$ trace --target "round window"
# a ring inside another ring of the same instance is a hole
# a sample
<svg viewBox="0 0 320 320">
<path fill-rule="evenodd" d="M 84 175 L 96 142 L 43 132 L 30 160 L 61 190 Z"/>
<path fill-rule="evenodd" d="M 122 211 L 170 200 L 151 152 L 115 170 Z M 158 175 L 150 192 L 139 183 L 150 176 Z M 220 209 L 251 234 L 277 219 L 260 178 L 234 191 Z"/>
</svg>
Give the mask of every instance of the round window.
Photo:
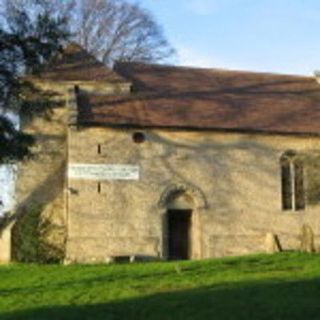
<svg viewBox="0 0 320 320">
<path fill-rule="evenodd" d="M 132 138 L 135 143 L 142 143 L 144 142 L 146 138 L 144 133 L 142 132 L 134 132 Z"/>
</svg>

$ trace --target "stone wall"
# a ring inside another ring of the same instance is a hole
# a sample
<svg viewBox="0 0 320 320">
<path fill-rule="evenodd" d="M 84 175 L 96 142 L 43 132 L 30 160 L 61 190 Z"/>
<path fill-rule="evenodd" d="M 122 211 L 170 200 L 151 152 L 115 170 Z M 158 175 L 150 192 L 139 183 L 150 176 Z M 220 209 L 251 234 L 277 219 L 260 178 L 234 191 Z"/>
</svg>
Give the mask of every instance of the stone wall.
<svg viewBox="0 0 320 320">
<path fill-rule="evenodd" d="M 16 187 L 17 207 L 15 211 L 17 218 L 12 231 L 13 244 L 12 253 L 14 259 L 23 261 L 38 260 L 37 255 L 41 255 L 41 260 L 55 260 L 54 256 L 58 251 L 62 256 L 65 247 L 66 229 L 66 204 L 65 177 L 67 158 L 67 120 L 68 114 L 66 106 L 68 98 L 68 92 L 61 89 L 59 97 L 63 103 L 61 108 L 54 109 L 49 117 L 36 117 L 31 120 L 24 119 L 23 124 L 23 129 L 34 136 L 36 141 L 32 151 L 33 157 L 18 165 L 18 177 Z M 34 244 L 34 239 L 26 240 L 27 236 L 23 234 L 28 231 L 29 237 L 39 236 L 39 244 L 42 249 L 40 253 L 33 253 L 41 248 L 28 248 L 23 242 L 31 241 Z M 38 219 L 38 228 L 35 227 L 36 222 L 29 219 Z M 30 228 L 35 228 L 31 236 L 30 232 Z"/>
<path fill-rule="evenodd" d="M 206 258 L 266 251 L 266 234 L 271 233 L 277 235 L 283 250 L 299 249 L 301 228 L 305 224 L 312 226 L 316 241 L 316 247 L 320 247 L 320 219 L 318 202 L 307 206 L 305 210 L 296 212 L 282 211 L 281 204 L 281 190 L 280 157 L 287 149 L 306 154 L 317 154 L 320 149 L 320 139 L 315 137 L 301 137 L 273 135 L 157 130 L 145 130 L 146 141 L 140 144 L 134 143 L 131 137 L 135 130 L 98 128 L 71 128 L 69 132 L 69 163 L 116 164 L 139 165 L 141 178 L 137 181 L 99 181 L 91 181 L 71 179 L 67 183 L 70 191 L 68 203 L 68 222 L 67 261 L 108 261 L 112 256 L 131 255 L 159 257 L 166 258 L 166 196 L 169 190 L 186 192 L 193 198 L 192 249 L 191 258 Z M 306 163 L 305 173 L 306 187 L 312 174 Z M 101 154 L 97 153 L 97 145 L 101 145 Z"/>
<path fill-rule="evenodd" d="M 29 211 L 39 210 L 39 221 L 48 251 L 66 251 L 65 261 L 70 262 L 88 262 L 109 261 L 116 256 L 141 256 L 149 258 L 168 258 L 167 210 L 173 195 L 185 195 L 193 212 L 192 216 L 190 257 L 194 259 L 262 252 L 266 251 L 266 235 L 276 235 L 282 250 L 300 249 L 302 226 L 310 226 L 313 231 L 316 251 L 320 249 L 320 228 L 318 187 L 320 183 L 319 169 L 320 139 L 316 137 L 214 132 L 205 131 L 143 130 L 146 138 L 145 143 L 135 143 L 132 138 L 135 130 L 103 128 L 83 128 L 74 126 L 73 94 L 74 84 L 52 84 L 44 83 L 44 87 L 58 91 L 65 107 L 55 109 L 50 119 L 38 118 L 24 125 L 25 130 L 35 135 L 37 142 L 34 148 L 34 157 L 20 165 L 17 186 L 17 216 L 21 217 L 15 224 L 12 232 L 2 233 L 0 241 L 0 261 L 7 261 L 10 256 L 11 236 L 13 240 L 13 253 L 16 258 L 24 260 L 21 243 L 24 239 L 20 232 Z M 280 157 L 288 149 L 303 155 L 305 166 L 304 174 L 306 190 L 307 208 L 302 211 L 283 211 L 281 207 L 281 188 Z M 115 180 L 101 181 L 67 179 L 66 173 L 68 164 L 122 164 L 139 166 L 140 180 L 119 181 Z M 83 90 L 107 93 L 112 90 L 129 91 L 129 84 L 116 88 L 100 84 L 95 88 L 94 83 L 80 84 Z"/>
<path fill-rule="evenodd" d="M 15 217 L 13 228 L 7 231 L 12 239 L 8 242 L 0 239 L 0 248 L 5 259 L 0 256 L 0 261 L 7 262 L 12 259 L 26 261 L 34 260 L 51 261 L 64 258 L 65 245 L 67 234 L 67 199 L 68 195 L 66 173 L 68 154 L 68 125 L 76 123 L 75 94 L 76 85 L 85 91 L 105 94 L 126 93 L 130 91 L 131 83 L 112 84 L 107 82 L 84 81 L 70 81 L 54 82 L 39 80 L 35 78 L 30 78 L 34 85 L 44 90 L 54 93 L 53 97 L 61 103 L 61 107 L 54 109 L 49 117 L 35 117 L 31 119 L 23 119 L 22 126 L 24 131 L 33 135 L 36 141 L 32 151 L 33 157 L 19 164 L 16 191 L 17 206 L 14 213 Z M 34 237 L 40 238 L 35 241 Z M 28 241 L 25 231 L 28 235 Z"/>
<path fill-rule="evenodd" d="M 11 224 L 7 226 L 6 227 L 5 229 L 1 231 L 0 236 L 0 264 L 10 262 L 11 258 L 11 245 L 12 241 L 11 240 L 11 236 L 12 224 Z"/>
</svg>

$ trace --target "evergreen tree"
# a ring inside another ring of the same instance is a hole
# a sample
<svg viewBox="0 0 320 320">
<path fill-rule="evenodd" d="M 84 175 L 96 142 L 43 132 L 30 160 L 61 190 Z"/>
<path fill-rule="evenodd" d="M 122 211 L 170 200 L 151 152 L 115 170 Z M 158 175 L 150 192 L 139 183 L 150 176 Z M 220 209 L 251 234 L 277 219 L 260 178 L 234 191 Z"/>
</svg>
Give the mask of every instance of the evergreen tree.
<svg viewBox="0 0 320 320">
<path fill-rule="evenodd" d="M 1 111 L 0 118 L 0 163 L 7 163 L 21 160 L 30 154 L 30 147 L 33 143 L 32 137 L 19 131 L 12 122 L 6 115 L 7 112 L 32 116 L 47 113 L 54 104 L 49 93 L 41 91 L 28 82 L 23 80 L 22 75 L 36 73 L 41 70 L 41 65 L 50 59 L 55 53 L 61 49 L 63 44 L 70 36 L 67 26 L 67 20 L 63 17 L 57 16 L 53 16 L 44 8 L 40 6 L 36 16 L 32 18 L 31 14 L 24 10 L 12 7 L 9 15 L 2 19 L 0 25 L 0 107 Z"/>
</svg>

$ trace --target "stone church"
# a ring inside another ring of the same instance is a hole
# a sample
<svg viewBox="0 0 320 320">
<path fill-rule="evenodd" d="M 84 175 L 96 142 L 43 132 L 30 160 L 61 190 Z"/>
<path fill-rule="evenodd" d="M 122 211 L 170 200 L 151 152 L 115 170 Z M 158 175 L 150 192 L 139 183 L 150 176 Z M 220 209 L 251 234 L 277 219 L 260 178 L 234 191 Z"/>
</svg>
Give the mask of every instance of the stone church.
<svg viewBox="0 0 320 320">
<path fill-rule="evenodd" d="M 13 220 L 2 228 L 0 243 L 0 259 L 5 262 L 14 259 L 29 260 L 20 251 L 27 243 L 21 230 L 30 230 L 24 225 L 33 211 L 38 211 L 38 224 L 42 226 L 42 237 L 49 251 L 59 253 L 60 259 L 67 263 L 87 263 L 142 259 L 200 259 L 233 255 L 302 249 L 306 233 L 312 251 L 320 250 L 320 87 L 317 77 L 310 77 L 134 63 L 116 63 L 112 71 L 75 44 L 71 44 L 49 64 L 41 75 L 30 77 L 31 82 L 43 89 L 54 91 L 63 103 L 61 107 L 54 109 L 50 117 L 22 121 L 24 130 L 35 135 L 37 142 L 33 150 L 34 156 L 19 166 L 16 188 L 17 204 Z"/>
</svg>

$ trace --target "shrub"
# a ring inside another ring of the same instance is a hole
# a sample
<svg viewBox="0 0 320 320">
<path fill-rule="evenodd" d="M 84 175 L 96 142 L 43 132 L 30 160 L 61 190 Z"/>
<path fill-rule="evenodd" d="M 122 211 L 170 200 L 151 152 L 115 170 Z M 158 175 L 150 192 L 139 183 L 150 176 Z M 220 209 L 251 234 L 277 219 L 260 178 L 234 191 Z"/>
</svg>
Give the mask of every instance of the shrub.
<svg viewBox="0 0 320 320">
<path fill-rule="evenodd" d="M 14 226 L 12 233 L 12 238 L 13 258 L 19 262 L 46 263 L 56 263 L 62 261 L 64 257 L 64 247 L 51 243 L 49 237 L 52 232 L 64 232 L 64 230 L 58 230 L 59 227 L 52 225 L 49 221 L 42 218 L 41 213 L 43 208 L 38 205 L 32 205 L 27 211 L 23 213 Z"/>
</svg>

